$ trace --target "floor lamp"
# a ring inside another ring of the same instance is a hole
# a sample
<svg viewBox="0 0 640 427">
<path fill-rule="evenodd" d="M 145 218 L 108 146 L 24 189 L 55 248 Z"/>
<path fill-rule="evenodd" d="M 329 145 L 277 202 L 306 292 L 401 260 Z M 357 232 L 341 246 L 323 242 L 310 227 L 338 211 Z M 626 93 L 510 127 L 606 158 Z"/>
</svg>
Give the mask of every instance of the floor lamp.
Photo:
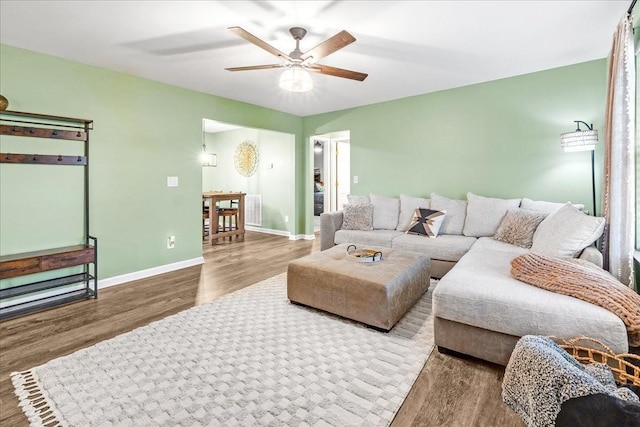
<svg viewBox="0 0 640 427">
<path fill-rule="evenodd" d="M 565 152 L 586 151 L 591 151 L 591 163 L 592 185 L 593 211 L 593 215 L 596 216 L 596 203 L 595 180 L 595 163 L 594 159 L 595 147 L 598 142 L 598 134 L 597 130 L 594 130 L 592 124 L 590 125 L 583 121 L 574 121 L 577 127 L 575 131 L 561 134 L 561 145 Z M 588 128 L 588 130 L 580 130 L 580 124 L 582 124 Z"/>
</svg>

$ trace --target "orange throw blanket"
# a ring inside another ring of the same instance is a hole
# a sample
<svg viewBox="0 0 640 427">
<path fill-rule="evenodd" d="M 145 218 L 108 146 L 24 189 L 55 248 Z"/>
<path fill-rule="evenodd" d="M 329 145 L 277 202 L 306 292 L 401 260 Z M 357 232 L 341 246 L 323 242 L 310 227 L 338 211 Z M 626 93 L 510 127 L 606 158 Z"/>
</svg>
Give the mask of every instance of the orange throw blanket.
<svg viewBox="0 0 640 427">
<path fill-rule="evenodd" d="M 632 347 L 640 346 L 640 295 L 614 278 L 611 274 L 589 262 L 577 259 L 563 258 L 555 258 L 531 253 L 518 256 L 511 261 L 511 275 L 516 279 L 540 288 L 581 299 L 590 303 L 606 309 L 617 315 L 626 325 L 629 343 Z"/>
</svg>

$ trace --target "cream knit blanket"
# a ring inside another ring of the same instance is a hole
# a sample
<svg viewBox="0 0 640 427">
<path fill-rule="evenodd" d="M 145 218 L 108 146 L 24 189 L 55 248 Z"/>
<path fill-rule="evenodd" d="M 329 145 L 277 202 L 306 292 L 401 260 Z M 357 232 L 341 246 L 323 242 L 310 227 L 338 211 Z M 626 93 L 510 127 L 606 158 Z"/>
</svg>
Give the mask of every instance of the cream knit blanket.
<svg viewBox="0 0 640 427">
<path fill-rule="evenodd" d="M 555 258 L 538 254 L 528 253 L 514 258 L 511 263 L 511 275 L 516 279 L 540 288 L 581 299 L 590 303 L 604 308 L 617 315 L 626 325 L 629 343 L 632 346 L 640 346 L 640 296 L 630 288 L 622 284 L 606 271 L 589 262 L 571 258 Z"/>
</svg>

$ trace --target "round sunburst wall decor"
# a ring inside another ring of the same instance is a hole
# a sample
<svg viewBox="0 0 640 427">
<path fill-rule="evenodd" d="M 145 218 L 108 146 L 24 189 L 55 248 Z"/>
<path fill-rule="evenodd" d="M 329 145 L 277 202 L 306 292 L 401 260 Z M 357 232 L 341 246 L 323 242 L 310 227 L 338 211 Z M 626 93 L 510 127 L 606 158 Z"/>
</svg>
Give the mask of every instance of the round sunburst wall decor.
<svg viewBox="0 0 640 427">
<path fill-rule="evenodd" d="M 234 159 L 235 169 L 242 175 L 248 177 L 254 174 L 257 168 L 258 162 L 258 149 L 252 141 L 247 140 L 239 144 L 235 150 Z"/>
</svg>

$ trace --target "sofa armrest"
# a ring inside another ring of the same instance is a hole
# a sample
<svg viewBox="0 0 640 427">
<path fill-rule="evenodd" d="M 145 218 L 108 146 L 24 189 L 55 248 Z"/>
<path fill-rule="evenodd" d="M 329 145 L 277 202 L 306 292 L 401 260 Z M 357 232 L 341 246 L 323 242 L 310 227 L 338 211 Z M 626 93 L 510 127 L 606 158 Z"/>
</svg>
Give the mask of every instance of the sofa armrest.
<svg viewBox="0 0 640 427">
<path fill-rule="evenodd" d="M 335 211 L 337 212 L 322 213 L 320 216 L 320 249 L 324 250 L 329 248 L 335 246 L 335 234 L 341 227 L 343 220 L 343 211 Z"/>
<path fill-rule="evenodd" d="M 603 256 L 601 252 L 594 246 L 589 246 L 585 248 L 579 256 L 579 259 L 585 260 L 591 262 L 601 268 L 603 267 Z"/>
</svg>

